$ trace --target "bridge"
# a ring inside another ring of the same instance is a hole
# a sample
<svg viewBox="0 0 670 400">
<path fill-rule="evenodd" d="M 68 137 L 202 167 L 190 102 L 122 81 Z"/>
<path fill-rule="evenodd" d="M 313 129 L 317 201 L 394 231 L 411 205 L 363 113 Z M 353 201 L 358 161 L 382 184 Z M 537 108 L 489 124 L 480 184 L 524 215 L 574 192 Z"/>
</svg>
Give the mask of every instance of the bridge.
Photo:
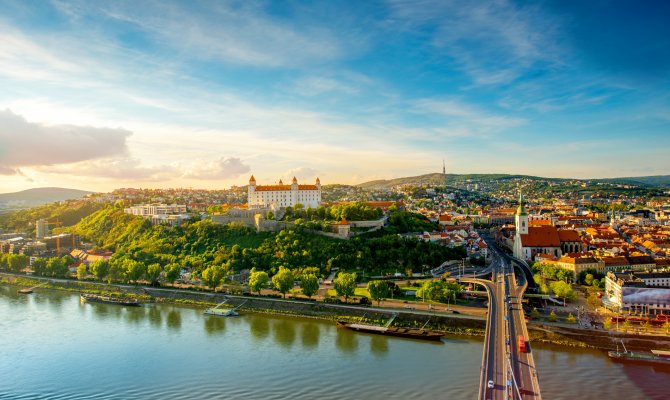
<svg viewBox="0 0 670 400">
<path fill-rule="evenodd" d="M 520 400 L 541 399 L 540 389 L 527 329 L 521 300 L 529 284 L 534 285 L 529 268 L 526 263 L 503 254 L 493 243 L 488 243 L 492 252 L 493 260 L 490 268 L 491 280 L 476 278 L 467 278 L 461 277 L 460 281 L 484 286 L 489 296 L 487 325 L 480 379 L 479 396 L 481 400 L 507 399 Z M 523 337 L 524 345 L 519 344 L 519 336 Z M 515 275 L 515 266 L 520 273 Z"/>
</svg>

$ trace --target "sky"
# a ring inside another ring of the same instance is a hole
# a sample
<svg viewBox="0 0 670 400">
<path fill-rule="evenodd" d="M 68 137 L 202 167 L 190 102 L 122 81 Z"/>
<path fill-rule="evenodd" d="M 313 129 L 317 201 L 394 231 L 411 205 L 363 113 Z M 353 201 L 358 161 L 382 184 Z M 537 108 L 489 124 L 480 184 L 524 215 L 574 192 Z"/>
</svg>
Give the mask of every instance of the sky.
<svg viewBox="0 0 670 400">
<path fill-rule="evenodd" d="M 443 159 L 448 173 L 504 173 L 556 177 L 595 178 L 670 174 L 670 13 L 670 1 L 404 1 L 176 1 L 0 0 L 0 193 L 53 185 L 105 192 L 119 187 L 223 189 L 246 184 L 252 173 L 260 186 L 297 177 L 300 183 L 355 183 L 442 171 Z"/>
</svg>

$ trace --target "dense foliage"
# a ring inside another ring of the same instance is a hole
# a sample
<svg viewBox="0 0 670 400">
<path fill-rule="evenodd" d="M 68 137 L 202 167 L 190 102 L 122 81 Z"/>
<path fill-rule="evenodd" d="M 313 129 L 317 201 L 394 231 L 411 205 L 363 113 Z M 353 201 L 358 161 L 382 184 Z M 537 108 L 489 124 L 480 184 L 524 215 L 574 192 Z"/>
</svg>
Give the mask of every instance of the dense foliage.
<svg viewBox="0 0 670 400">
<path fill-rule="evenodd" d="M 359 236 L 346 241 L 313 234 L 299 230 L 284 230 L 277 233 L 257 233 L 252 229 L 243 226 L 215 224 L 208 220 L 197 221 L 172 228 L 160 225 L 153 226 L 143 218 L 126 214 L 119 207 L 109 206 L 83 219 L 76 227 L 77 231 L 84 239 L 92 241 L 99 247 L 116 250 L 116 258 L 123 257 L 142 262 L 147 265 L 157 263 L 164 267 L 173 263 L 185 268 L 192 268 L 197 276 L 213 265 L 222 267 L 229 274 L 245 269 L 257 268 L 275 274 L 282 265 L 292 270 L 314 267 L 322 274 L 334 267 L 346 270 L 359 269 L 370 274 L 378 274 L 411 268 L 420 269 L 425 265 L 433 267 L 449 259 L 458 259 L 464 256 L 464 250 L 460 248 L 453 249 L 412 238 L 402 238 L 397 235 L 381 232 L 373 236 Z M 211 270 L 207 275 L 216 278 L 218 274 Z"/>
<path fill-rule="evenodd" d="M 35 220 L 44 219 L 54 223 L 58 220 L 63 227 L 70 226 L 77 223 L 83 218 L 103 208 L 103 204 L 94 202 L 81 200 L 53 203 L 28 209 L 0 215 L 0 227 L 6 231 L 11 232 L 24 232 L 29 236 L 34 236 L 35 226 Z M 49 227 L 50 229 L 55 228 L 55 224 Z"/>
</svg>

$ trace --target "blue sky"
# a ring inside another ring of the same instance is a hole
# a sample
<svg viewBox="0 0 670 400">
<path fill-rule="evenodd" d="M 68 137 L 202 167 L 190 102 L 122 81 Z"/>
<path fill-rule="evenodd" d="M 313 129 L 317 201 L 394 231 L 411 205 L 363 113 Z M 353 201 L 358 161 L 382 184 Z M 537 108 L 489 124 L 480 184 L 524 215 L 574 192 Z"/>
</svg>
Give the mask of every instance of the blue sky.
<svg viewBox="0 0 670 400">
<path fill-rule="evenodd" d="M 352 183 L 441 171 L 442 158 L 452 173 L 508 173 L 560 177 L 607 177 L 670 174 L 670 3 L 658 1 L 499 1 L 483 2 L 441 1 L 265 1 L 0 1 L 0 189 L 4 192 L 40 186 L 64 186 L 106 191 L 118 187 L 177 187 L 222 188 L 245 184 L 252 172 L 261 185 L 296 176 L 302 183 L 320 177 L 323 183 Z"/>
</svg>

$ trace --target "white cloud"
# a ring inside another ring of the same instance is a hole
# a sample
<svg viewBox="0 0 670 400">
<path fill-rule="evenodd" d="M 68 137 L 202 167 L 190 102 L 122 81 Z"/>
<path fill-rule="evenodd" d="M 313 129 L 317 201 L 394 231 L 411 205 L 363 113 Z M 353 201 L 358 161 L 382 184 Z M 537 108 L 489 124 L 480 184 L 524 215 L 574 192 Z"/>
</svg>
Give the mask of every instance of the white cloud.
<svg viewBox="0 0 670 400">
<path fill-rule="evenodd" d="M 187 168 L 181 177 L 188 179 L 217 180 L 224 180 L 236 178 L 243 174 L 250 172 L 251 168 L 245 164 L 239 158 L 229 157 L 231 158 L 222 157 L 215 161 L 205 162 L 199 163 L 193 167 Z"/>
<path fill-rule="evenodd" d="M 208 4 L 206 10 L 189 3 L 156 1 L 136 2 L 109 2 L 104 4 L 74 1 L 61 8 L 61 12 L 76 21 L 87 15 L 103 13 L 109 18 L 134 25 L 150 35 L 154 41 L 169 48 L 188 53 L 190 57 L 221 60 L 227 62 L 267 67 L 296 66 L 306 63 L 320 63 L 346 55 L 345 47 L 341 42 L 342 38 L 335 35 L 321 25 L 308 20 L 300 24 L 294 24 L 271 15 L 260 4 L 249 2 L 215 2 Z"/>
<path fill-rule="evenodd" d="M 179 170 L 171 165 L 144 166 L 139 159 L 131 157 L 119 157 L 85 161 L 77 163 L 64 165 L 57 165 L 49 167 L 39 167 L 35 169 L 44 174 L 50 174 L 69 175 L 73 177 L 94 178 L 112 181 L 146 181 L 164 181 L 172 179 L 179 176 Z"/>
<path fill-rule="evenodd" d="M 439 115 L 445 119 L 445 124 L 457 132 L 496 132 L 508 128 L 519 126 L 525 124 L 526 120 L 522 118 L 494 114 L 481 109 L 478 107 L 453 99 L 421 99 L 413 102 L 413 112 Z"/>
<path fill-rule="evenodd" d="M 8 110 L 0 111 L 0 174 L 7 174 L 18 173 L 19 168 L 25 167 L 64 164 L 123 154 L 127 151 L 126 140 L 132 133 L 126 130 L 83 126 L 65 125 L 50 126 L 30 122 Z"/>
<path fill-rule="evenodd" d="M 490 2 L 473 2 L 465 3 L 458 1 L 422 2 L 399 0 L 390 0 L 391 9 L 399 24 L 409 30 L 427 25 L 435 26 L 431 41 L 434 48 L 443 51 L 443 55 L 449 57 L 478 84 L 485 85 L 506 83 L 514 80 L 527 70 L 543 62 L 556 65 L 561 64 L 560 57 L 564 52 L 557 43 L 557 22 L 541 12 L 539 5 L 518 5 L 505 0 Z"/>
</svg>

